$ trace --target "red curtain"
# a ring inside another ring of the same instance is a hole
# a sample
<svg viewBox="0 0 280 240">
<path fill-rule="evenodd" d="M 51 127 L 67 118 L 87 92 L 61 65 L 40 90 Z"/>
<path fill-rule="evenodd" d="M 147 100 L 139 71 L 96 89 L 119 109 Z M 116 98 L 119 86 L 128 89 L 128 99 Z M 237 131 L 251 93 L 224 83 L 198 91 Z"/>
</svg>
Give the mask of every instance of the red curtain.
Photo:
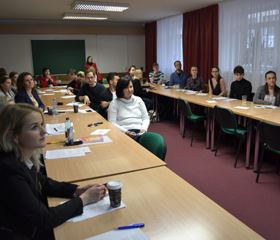
<svg viewBox="0 0 280 240">
<path fill-rule="evenodd" d="M 211 66 L 218 66 L 218 5 L 214 5 L 209 7 L 190 12 L 184 13 L 183 16 L 183 49 L 184 71 L 189 74 L 191 66 L 196 65 L 199 71 L 200 76 L 204 79 L 205 83 L 207 83 L 210 76 Z"/>
<path fill-rule="evenodd" d="M 157 25 L 156 21 L 154 22 L 153 22 L 145 24 L 145 63 L 146 61 L 145 70 L 145 77 L 148 77 L 149 72 L 151 72 L 153 63 L 156 62 L 157 58 Z"/>
</svg>

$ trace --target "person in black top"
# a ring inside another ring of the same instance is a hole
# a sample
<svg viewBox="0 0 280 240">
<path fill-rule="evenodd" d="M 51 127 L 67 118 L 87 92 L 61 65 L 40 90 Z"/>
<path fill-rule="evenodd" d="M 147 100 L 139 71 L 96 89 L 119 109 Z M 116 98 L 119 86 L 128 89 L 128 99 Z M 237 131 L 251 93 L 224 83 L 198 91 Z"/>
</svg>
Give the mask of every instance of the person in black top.
<svg viewBox="0 0 280 240">
<path fill-rule="evenodd" d="M 147 92 L 142 90 L 141 82 L 139 81 L 143 81 L 143 73 L 141 69 L 137 69 L 135 72 L 135 75 L 133 81 L 134 95 L 137 96 L 141 97 L 145 104 L 148 111 L 152 109 L 152 101 L 149 97 Z"/>
<path fill-rule="evenodd" d="M 79 93 L 79 100 L 83 102 L 87 105 L 89 106 L 96 111 L 99 112 L 100 109 L 101 99 L 100 97 L 102 92 L 106 90 L 106 89 L 102 84 L 98 83 L 95 81 L 96 77 L 96 75 L 94 71 L 90 69 L 85 72 L 85 77 L 87 82 L 83 84 L 83 85 Z"/>
<path fill-rule="evenodd" d="M 209 95 L 213 95 L 224 96 L 222 97 L 226 96 L 226 87 L 224 79 L 220 76 L 219 71 L 220 71 L 218 67 L 217 66 L 213 66 L 211 72 L 212 77 L 210 78 L 208 82 L 209 90 Z"/>
<path fill-rule="evenodd" d="M 107 119 L 107 112 L 110 102 L 116 98 L 116 89 L 117 83 L 120 78 L 118 74 L 115 72 L 109 72 L 107 76 L 107 80 L 109 84 L 109 88 L 102 92 L 100 96 L 101 104 L 101 106 L 100 104 L 102 110 L 100 111 L 101 115 Z"/>
<path fill-rule="evenodd" d="M 67 85 L 67 89 L 69 90 L 76 95 L 77 94 L 78 94 L 81 88 L 81 83 L 77 77 L 77 71 L 74 69 L 69 69 L 67 73 L 68 80 L 72 81 Z"/>
<path fill-rule="evenodd" d="M 40 155 L 41 149 L 46 145 L 43 113 L 37 108 L 32 105 L 24 103 L 9 105 L 4 108 L 0 115 L 0 201 L 0 239 L 29 239 L 48 240 L 53 239 L 52 229 L 58 226 L 71 218 L 83 213 L 83 206 L 100 200 L 105 196 L 106 190 L 104 185 L 100 184 L 90 184 L 83 187 L 74 184 L 63 182 L 59 182 L 47 177 L 39 172 L 40 166 Z M 55 197 L 71 198 L 72 199 L 55 207 L 48 207 L 47 200 L 48 196 Z"/>
<path fill-rule="evenodd" d="M 242 95 L 247 95 L 247 99 L 248 101 L 252 101 L 252 87 L 251 83 L 247 80 L 243 78 L 244 74 L 244 68 L 241 66 L 236 66 L 234 69 L 234 76 L 236 80 L 237 81 L 232 82 L 230 90 L 230 98 L 233 98 L 241 100 L 242 99 Z"/>
</svg>

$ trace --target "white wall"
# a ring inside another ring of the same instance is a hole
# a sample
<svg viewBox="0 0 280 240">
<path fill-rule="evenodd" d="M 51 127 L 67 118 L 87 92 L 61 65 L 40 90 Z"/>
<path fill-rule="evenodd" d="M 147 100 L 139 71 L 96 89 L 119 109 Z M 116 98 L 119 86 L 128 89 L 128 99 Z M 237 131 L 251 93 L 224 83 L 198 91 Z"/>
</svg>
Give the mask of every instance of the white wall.
<svg viewBox="0 0 280 240">
<path fill-rule="evenodd" d="M 107 73 L 111 71 L 124 72 L 128 70 L 129 66 L 133 64 L 140 68 L 141 67 L 145 68 L 145 35 L 74 35 L 42 34 L 0 34 L 0 67 L 5 68 L 8 73 L 12 71 L 20 72 L 27 71 L 33 73 L 33 67 L 31 45 L 31 40 L 85 40 L 86 56 L 92 56 L 97 65 L 98 69 L 100 73 Z"/>
</svg>

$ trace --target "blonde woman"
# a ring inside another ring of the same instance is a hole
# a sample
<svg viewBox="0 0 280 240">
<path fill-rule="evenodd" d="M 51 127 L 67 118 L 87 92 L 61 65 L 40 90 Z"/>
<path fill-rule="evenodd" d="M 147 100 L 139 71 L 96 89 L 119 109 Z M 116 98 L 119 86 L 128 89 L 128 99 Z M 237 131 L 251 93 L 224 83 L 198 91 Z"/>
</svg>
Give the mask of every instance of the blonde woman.
<svg viewBox="0 0 280 240">
<path fill-rule="evenodd" d="M 22 103 L 5 106 L 0 115 L 0 189 L 1 193 L 0 198 L 1 205 L 0 212 L 0 239 L 52 239 L 52 229 L 63 223 L 69 219 L 82 213 L 84 205 L 98 201 L 104 197 L 106 191 L 104 185 L 100 185 L 94 184 L 83 187 L 68 183 L 55 181 L 43 175 L 39 172 L 40 164 L 39 157 L 41 148 L 45 147 L 45 134 L 43 114 L 39 109 L 30 104 Z M 72 199 L 58 206 L 49 208 L 47 204 L 47 196 L 70 198 Z"/>
<path fill-rule="evenodd" d="M 141 97 L 144 102 L 146 106 L 147 110 L 151 110 L 152 108 L 152 100 L 149 98 L 148 93 L 142 90 L 141 82 L 143 81 L 143 73 L 141 69 L 137 69 L 135 72 L 135 75 L 133 81 L 134 95 L 137 96 Z"/>
</svg>

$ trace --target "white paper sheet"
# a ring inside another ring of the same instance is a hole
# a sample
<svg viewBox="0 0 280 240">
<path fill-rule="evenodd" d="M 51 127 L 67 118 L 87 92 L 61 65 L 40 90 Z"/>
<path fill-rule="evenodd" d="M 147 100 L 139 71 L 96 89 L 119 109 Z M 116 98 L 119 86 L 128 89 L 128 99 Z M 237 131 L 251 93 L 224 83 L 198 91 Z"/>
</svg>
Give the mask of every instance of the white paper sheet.
<svg viewBox="0 0 280 240">
<path fill-rule="evenodd" d="M 255 108 L 259 108 L 270 109 L 276 109 L 277 107 L 277 106 L 263 105 L 256 105 Z"/>
<path fill-rule="evenodd" d="M 54 95 L 54 93 L 45 93 L 47 94 L 42 94 L 45 96 Z"/>
<path fill-rule="evenodd" d="M 70 219 L 66 222 L 77 222 L 100 215 L 107 213 L 126 207 L 126 206 L 122 201 L 120 206 L 116 208 L 111 207 L 110 204 L 109 195 L 107 195 L 101 200 L 96 203 L 89 204 L 83 207 L 83 214 Z"/>
<path fill-rule="evenodd" d="M 198 93 L 197 96 L 204 96 L 208 95 L 208 93 Z"/>
<path fill-rule="evenodd" d="M 228 100 L 230 98 L 224 97 L 215 97 L 210 99 L 214 100 Z"/>
<path fill-rule="evenodd" d="M 196 91 L 188 90 L 187 89 L 186 94 L 196 94 L 198 92 Z"/>
<path fill-rule="evenodd" d="M 242 109 L 250 109 L 250 107 L 238 106 L 237 106 L 233 108 Z"/>
<path fill-rule="evenodd" d="M 141 229 L 137 228 L 133 229 L 119 230 L 115 230 L 98 235 L 90 238 L 84 239 L 87 240 L 113 240 L 111 239 L 118 240 L 150 240 L 150 239 Z"/>
<path fill-rule="evenodd" d="M 209 100 L 205 102 L 212 103 L 217 103 L 217 101 L 213 100 Z"/>
<path fill-rule="evenodd" d="M 89 134 L 91 135 L 104 135 L 110 131 L 112 129 L 98 129 L 93 132 Z"/>
<path fill-rule="evenodd" d="M 46 130 L 48 135 L 54 135 L 65 134 L 65 123 L 59 123 L 57 124 L 46 124 Z M 71 122 L 71 126 L 73 126 L 73 122 Z"/>
<path fill-rule="evenodd" d="M 234 101 L 238 99 L 229 98 L 231 99 L 226 99 L 223 101 Z"/>
<path fill-rule="evenodd" d="M 46 159 L 48 160 L 53 159 L 65 158 L 74 157 L 85 156 L 85 153 L 91 152 L 89 148 L 87 147 L 83 147 L 79 148 L 67 148 L 63 149 L 51 150 L 46 151 L 45 158 Z"/>
<path fill-rule="evenodd" d="M 75 95 L 69 95 L 65 96 L 61 96 L 61 98 L 65 98 L 66 99 L 71 98 L 75 98 Z"/>
<path fill-rule="evenodd" d="M 78 104 L 79 107 L 81 107 L 85 105 L 86 104 L 82 104 L 78 102 L 72 102 L 65 105 L 68 106 L 73 106 L 74 104 Z"/>
</svg>

